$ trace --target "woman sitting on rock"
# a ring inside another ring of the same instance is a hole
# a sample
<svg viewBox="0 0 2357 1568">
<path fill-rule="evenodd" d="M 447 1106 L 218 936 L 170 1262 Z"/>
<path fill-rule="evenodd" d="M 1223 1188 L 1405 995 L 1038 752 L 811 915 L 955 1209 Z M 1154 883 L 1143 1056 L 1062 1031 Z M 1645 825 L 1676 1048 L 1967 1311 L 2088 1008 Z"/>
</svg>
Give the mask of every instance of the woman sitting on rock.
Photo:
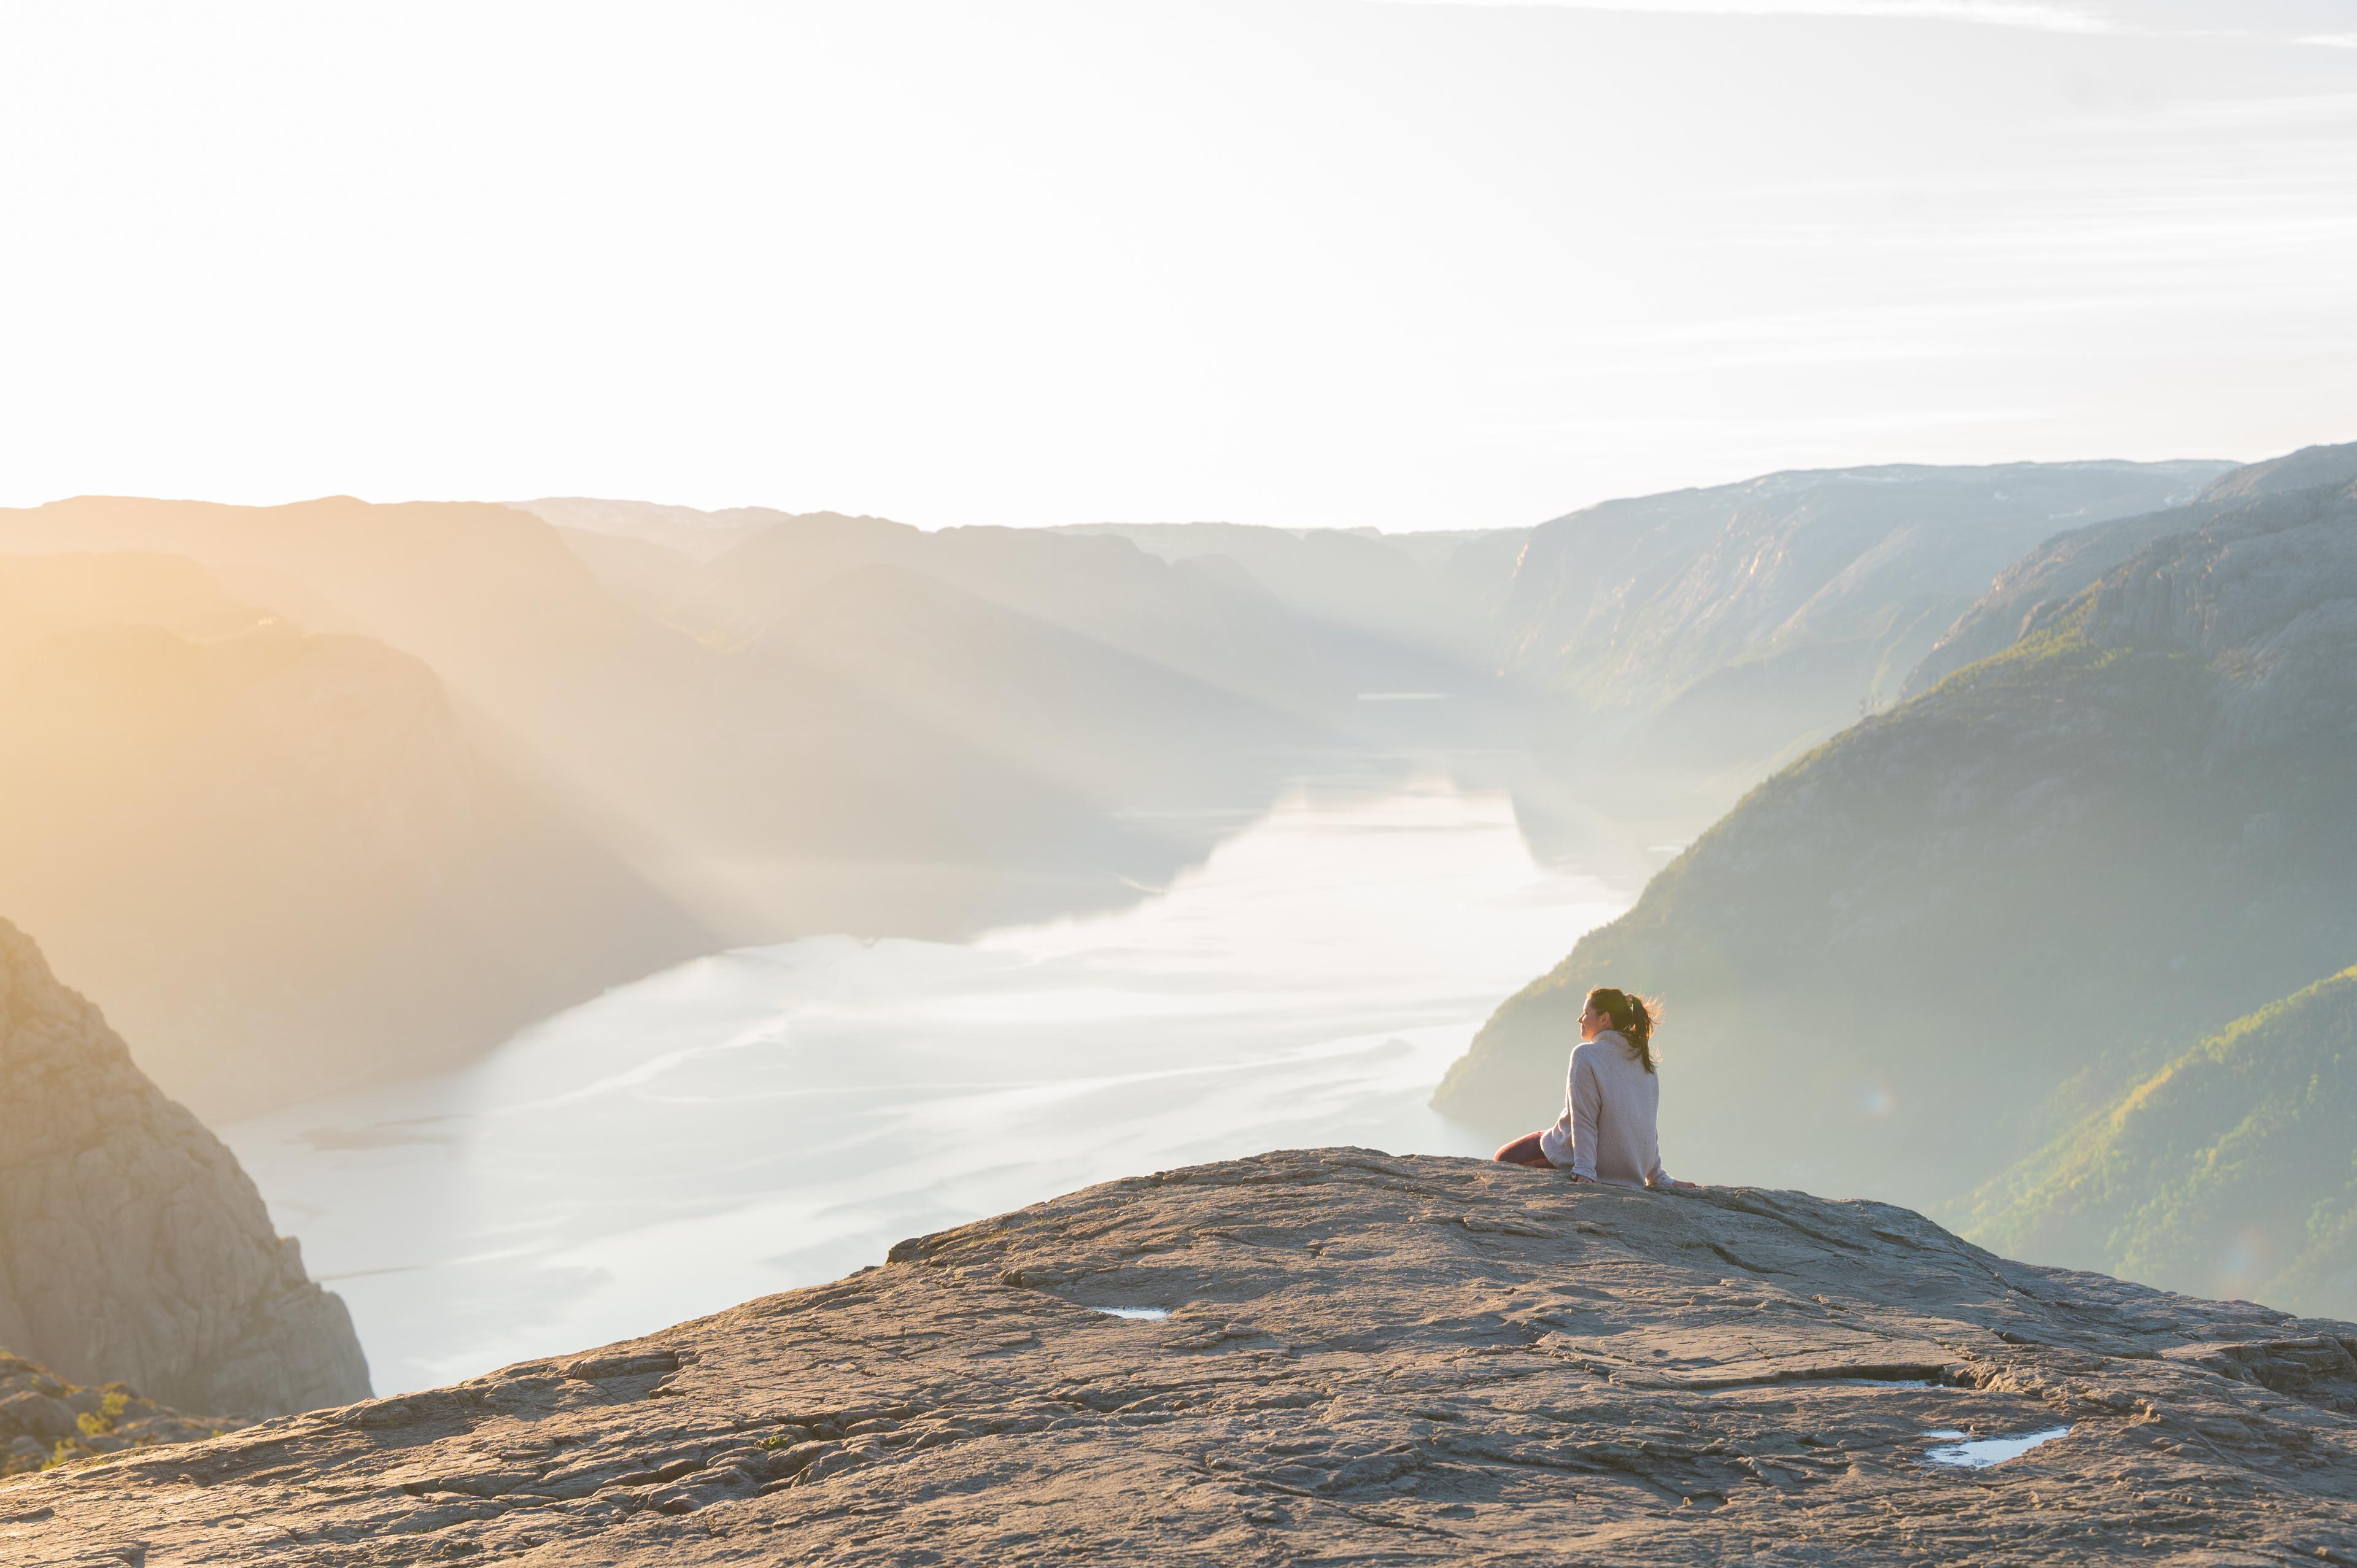
<svg viewBox="0 0 2357 1568">
<path fill-rule="evenodd" d="M 1582 1042 L 1571 1050 L 1564 1111 L 1554 1127 L 1519 1138 L 1496 1151 L 1496 1161 L 1540 1168 L 1569 1169 L 1575 1181 L 1685 1188 L 1697 1185 L 1671 1178 L 1660 1164 L 1657 1133 L 1659 1083 L 1650 1039 L 1654 1023 L 1645 1000 L 1617 989 L 1600 988 L 1589 992 L 1578 1025 Z"/>
</svg>

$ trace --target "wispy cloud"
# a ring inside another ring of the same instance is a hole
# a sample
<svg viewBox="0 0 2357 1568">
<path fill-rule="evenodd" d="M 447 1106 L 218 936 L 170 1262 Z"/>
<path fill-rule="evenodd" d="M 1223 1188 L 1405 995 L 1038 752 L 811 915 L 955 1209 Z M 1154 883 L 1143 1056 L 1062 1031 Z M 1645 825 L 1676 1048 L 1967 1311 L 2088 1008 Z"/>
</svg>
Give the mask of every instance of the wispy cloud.
<svg viewBox="0 0 2357 1568">
<path fill-rule="evenodd" d="M 1821 16 L 1900 20 L 1937 20 L 2070 34 L 2110 34 L 2130 30 L 2115 20 L 2081 6 L 2037 0 L 1405 0 L 1408 3 L 1491 6 L 1541 7 L 1646 14 L 1749 16 Z"/>
<path fill-rule="evenodd" d="M 1377 0 L 1381 3 L 1510 8 L 1546 8 L 1649 15 L 1829 17 L 1944 21 L 2059 34 L 2250 39 L 2279 44 L 2357 50 L 2357 32 L 2303 32 L 2280 18 L 2270 24 L 2243 8 L 2221 3 L 2206 26 L 2190 26 L 2180 20 L 2161 24 L 2109 0 Z"/>
</svg>

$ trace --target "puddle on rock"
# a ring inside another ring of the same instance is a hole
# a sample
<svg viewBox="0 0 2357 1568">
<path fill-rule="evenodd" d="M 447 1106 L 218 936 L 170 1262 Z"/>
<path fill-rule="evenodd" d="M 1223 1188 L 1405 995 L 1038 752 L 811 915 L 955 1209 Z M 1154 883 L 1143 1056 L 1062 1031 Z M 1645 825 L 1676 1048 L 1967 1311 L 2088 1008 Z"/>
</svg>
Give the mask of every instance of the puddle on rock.
<svg viewBox="0 0 2357 1568">
<path fill-rule="evenodd" d="M 1926 1432 L 1923 1436 L 1944 1441 L 1926 1453 L 1925 1463 L 1936 1466 L 1976 1469 L 1998 1465 L 2066 1434 L 2071 1429 L 2067 1424 L 2014 1436 L 1969 1439 L 1964 1432 L 1944 1429 Z"/>
<path fill-rule="evenodd" d="M 1140 1306 L 1092 1306 L 1091 1310 L 1108 1316 L 1128 1320 L 1160 1321 L 1171 1316 L 1171 1309 Z"/>
</svg>

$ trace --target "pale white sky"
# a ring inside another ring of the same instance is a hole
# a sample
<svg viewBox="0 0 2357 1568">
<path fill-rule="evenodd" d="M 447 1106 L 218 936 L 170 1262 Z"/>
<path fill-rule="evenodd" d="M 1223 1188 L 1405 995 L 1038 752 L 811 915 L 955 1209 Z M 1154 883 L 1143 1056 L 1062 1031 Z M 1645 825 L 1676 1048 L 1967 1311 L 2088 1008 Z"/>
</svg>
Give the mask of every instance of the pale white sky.
<svg viewBox="0 0 2357 1568">
<path fill-rule="evenodd" d="M 0 502 L 102 490 L 269 501 L 344 490 L 374 499 L 581 494 L 881 512 L 924 524 L 1191 519 L 1406 528 L 1528 523 L 1594 499 L 1792 467 L 1872 461 L 2261 455 L 2357 435 L 2357 0 L 1631 0 L 1516 4 L 1372 0 L 954 0 L 951 3 L 221 5 L 0 2 Z"/>
</svg>

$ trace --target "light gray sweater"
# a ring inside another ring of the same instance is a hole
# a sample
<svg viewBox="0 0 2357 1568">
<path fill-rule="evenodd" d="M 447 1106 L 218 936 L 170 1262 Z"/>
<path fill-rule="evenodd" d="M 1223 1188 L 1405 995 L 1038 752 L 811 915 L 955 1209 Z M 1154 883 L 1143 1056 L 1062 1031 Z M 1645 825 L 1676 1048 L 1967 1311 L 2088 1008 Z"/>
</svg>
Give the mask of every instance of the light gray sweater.
<svg viewBox="0 0 2357 1568">
<path fill-rule="evenodd" d="M 1659 1160 L 1657 1132 L 1659 1081 L 1619 1031 L 1606 1030 L 1573 1047 L 1568 1064 L 1565 1111 L 1556 1124 L 1541 1134 L 1541 1148 L 1550 1162 L 1594 1180 L 1627 1186 L 1667 1186 L 1671 1179 Z"/>
</svg>

